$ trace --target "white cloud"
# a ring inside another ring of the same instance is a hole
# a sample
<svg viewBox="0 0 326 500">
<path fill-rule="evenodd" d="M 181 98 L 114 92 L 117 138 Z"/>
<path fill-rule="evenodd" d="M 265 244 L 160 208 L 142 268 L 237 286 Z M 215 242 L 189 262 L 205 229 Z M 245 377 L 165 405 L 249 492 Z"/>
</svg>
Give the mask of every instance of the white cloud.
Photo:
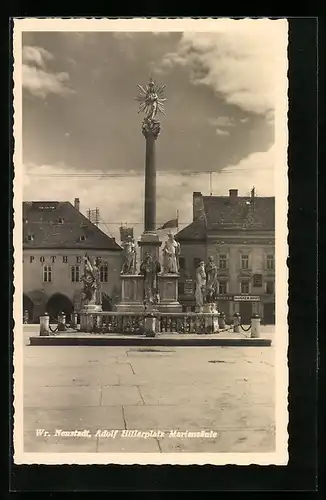
<svg viewBox="0 0 326 500">
<path fill-rule="evenodd" d="M 216 33 L 184 32 L 175 52 L 166 54 L 161 63 L 161 68 L 168 70 L 177 64 L 189 68 L 191 82 L 196 85 L 200 84 L 209 86 L 222 95 L 228 103 L 236 105 L 246 111 L 262 114 L 272 113 L 275 107 L 275 90 L 278 85 L 279 78 L 285 78 L 280 72 L 284 71 L 284 58 L 286 58 L 287 36 L 287 20 L 276 21 L 264 19 L 260 20 L 228 20 L 216 24 Z"/>
<path fill-rule="evenodd" d="M 235 125 L 235 121 L 234 118 L 226 116 L 220 116 L 216 118 L 211 118 L 209 121 L 211 125 L 223 128 L 224 127 L 231 127 Z"/>
<path fill-rule="evenodd" d="M 216 134 L 220 136 L 229 136 L 230 134 L 231 133 L 227 130 L 224 130 L 220 128 L 216 128 Z"/>
<path fill-rule="evenodd" d="M 220 116 L 218 117 L 209 119 L 210 126 L 211 125 L 215 127 L 216 134 L 220 136 L 230 136 L 230 128 L 234 127 L 236 122 L 233 118 L 226 116 Z"/>
<path fill-rule="evenodd" d="M 22 55 L 23 63 L 26 64 L 33 63 L 38 66 L 42 68 L 46 67 L 45 66 L 45 61 L 49 61 L 53 59 L 53 55 L 49 52 L 43 48 L 39 47 L 31 46 L 25 46 L 22 51 Z"/>
<path fill-rule="evenodd" d="M 275 162 L 275 146 L 272 146 L 267 152 L 256 152 L 241 160 L 238 164 L 229 166 L 219 173 L 214 175 L 215 181 L 218 188 L 226 192 L 231 188 L 239 189 L 239 194 L 244 196 L 248 194 L 253 186 L 255 186 L 257 196 L 275 196 L 274 188 Z"/>
<path fill-rule="evenodd" d="M 99 207 L 101 218 L 107 224 L 99 226 L 105 231 L 109 230 L 112 235 L 119 240 L 119 226 L 121 222 L 135 223 L 135 236 L 139 237 L 143 229 L 143 215 L 144 177 L 131 172 L 128 177 L 103 177 L 101 172 L 93 172 L 91 177 L 70 177 L 77 173 L 75 169 L 64 165 L 54 166 L 45 165 L 41 166 L 24 165 L 24 183 L 23 196 L 25 201 L 42 200 L 72 201 L 79 196 L 83 213 L 89 208 Z M 239 195 L 246 196 L 254 185 L 258 196 L 274 196 L 274 164 L 273 147 L 269 151 L 261 153 L 255 153 L 242 160 L 236 165 L 228 167 L 221 172 L 212 175 L 213 195 L 227 195 L 230 188 L 238 188 Z M 201 191 L 204 195 L 208 195 L 210 186 L 209 175 L 205 173 L 193 175 L 175 174 L 157 175 L 157 225 L 175 217 L 179 210 L 180 229 L 192 221 L 192 191 Z M 52 176 L 58 174 L 66 176 L 56 178 L 43 176 Z"/>
<path fill-rule="evenodd" d="M 47 61 L 53 60 L 53 55 L 44 49 L 39 47 L 27 46 L 23 48 L 23 56 L 22 79 L 24 88 L 37 97 L 45 98 L 50 93 L 61 95 L 66 95 L 71 93 L 74 91 L 67 86 L 69 79 L 69 74 L 64 72 L 52 73 L 46 69 L 46 65 Z"/>
</svg>

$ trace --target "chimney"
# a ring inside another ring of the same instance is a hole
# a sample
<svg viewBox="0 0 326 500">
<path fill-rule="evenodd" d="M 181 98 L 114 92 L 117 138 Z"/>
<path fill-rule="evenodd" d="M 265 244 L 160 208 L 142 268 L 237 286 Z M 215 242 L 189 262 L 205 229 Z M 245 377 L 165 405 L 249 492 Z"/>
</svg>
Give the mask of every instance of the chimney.
<svg viewBox="0 0 326 500">
<path fill-rule="evenodd" d="M 255 187 L 253 187 L 251 191 L 251 204 L 250 204 L 253 211 L 255 207 Z"/>
<path fill-rule="evenodd" d="M 75 198 L 74 202 L 74 206 L 79 212 L 80 210 L 80 202 L 79 198 Z"/>
<path fill-rule="evenodd" d="M 238 190 L 236 189 L 231 189 L 229 190 L 229 194 L 230 202 L 232 203 L 236 203 L 237 201 L 238 194 Z"/>
<path fill-rule="evenodd" d="M 204 207 L 202 193 L 200 192 L 193 192 L 193 221 L 197 219 L 201 216 L 204 215 Z"/>
</svg>

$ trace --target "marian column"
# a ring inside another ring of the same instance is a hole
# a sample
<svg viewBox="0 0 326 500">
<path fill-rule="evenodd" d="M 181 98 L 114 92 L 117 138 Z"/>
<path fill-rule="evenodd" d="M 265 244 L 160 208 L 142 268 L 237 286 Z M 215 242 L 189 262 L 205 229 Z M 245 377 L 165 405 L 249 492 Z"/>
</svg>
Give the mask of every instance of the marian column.
<svg viewBox="0 0 326 500">
<path fill-rule="evenodd" d="M 155 261 L 159 261 L 159 248 L 161 244 L 159 237 L 156 231 L 156 165 L 155 144 L 160 132 L 161 124 L 157 117 L 158 112 L 164 114 L 163 104 L 165 100 L 163 93 L 165 86 L 158 86 L 151 78 L 146 86 L 137 85 L 141 93 L 136 99 L 140 102 L 139 112 L 144 112 L 145 116 L 142 123 L 142 132 L 145 138 L 146 144 L 145 169 L 145 189 L 144 212 L 144 231 L 139 242 L 141 250 L 141 261 L 143 261 L 146 253 L 150 253 Z"/>
<path fill-rule="evenodd" d="M 163 104 L 166 99 L 163 94 L 165 86 L 159 86 L 150 78 L 149 83 L 144 86 L 138 85 L 141 94 L 135 98 L 140 102 L 139 111 L 145 114 L 142 123 L 142 133 L 146 141 L 145 170 L 144 230 L 138 243 L 140 247 L 140 273 L 128 271 L 128 266 L 123 266 L 121 273 L 121 301 L 116 308 L 122 312 L 142 312 L 145 306 L 153 306 L 160 311 L 171 312 L 181 312 L 182 308 L 178 301 L 178 273 L 162 273 L 159 261 L 159 249 L 162 244 L 156 230 L 156 164 L 155 145 L 160 133 L 161 124 L 157 117 L 158 113 L 165 114 Z M 127 255 L 125 255 L 126 262 L 128 262 Z"/>
</svg>

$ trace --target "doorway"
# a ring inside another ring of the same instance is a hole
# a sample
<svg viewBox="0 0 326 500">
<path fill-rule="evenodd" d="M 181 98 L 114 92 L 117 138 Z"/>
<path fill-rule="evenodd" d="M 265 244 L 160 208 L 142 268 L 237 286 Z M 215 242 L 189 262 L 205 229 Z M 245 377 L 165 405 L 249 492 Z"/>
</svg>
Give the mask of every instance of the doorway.
<svg viewBox="0 0 326 500">
<path fill-rule="evenodd" d="M 251 324 L 252 310 L 252 303 L 250 302 L 239 302 L 239 313 L 241 317 L 241 323 L 245 325 L 247 325 Z"/>
<path fill-rule="evenodd" d="M 275 324 L 275 304 L 273 303 L 266 303 L 265 305 L 264 303 L 263 318 L 264 324 Z"/>
<path fill-rule="evenodd" d="M 46 306 L 46 310 L 50 317 L 50 321 L 57 320 L 59 314 L 64 312 L 66 316 L 66 322 L 69 323 L 71 319 L 71 315 L 73 311 L 73 305 L 68 297 L 59 293 L 55 293 L 57 294 L 52 295 L 48 301 Z"/>
<path fill-rule="evenodd" d="M 229 305 L 229 301 L 221 300 L 217 302 L 217 309 L 219 313 L 221 312 L 225 314 L 227 323 L 229 322 L 230 318 L 230 312 Z"/>
</svg>

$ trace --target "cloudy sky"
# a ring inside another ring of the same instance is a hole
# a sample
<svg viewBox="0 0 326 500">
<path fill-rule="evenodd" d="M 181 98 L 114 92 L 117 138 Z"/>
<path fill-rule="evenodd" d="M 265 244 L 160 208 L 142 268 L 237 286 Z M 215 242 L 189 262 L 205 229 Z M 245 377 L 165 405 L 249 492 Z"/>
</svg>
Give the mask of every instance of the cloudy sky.
<svg viewBox="0 0 326 500">
<path fill-rule="evenodd" d="M 192 191 L 197 190 L 209 195 L 210 184 L 208 171 L 213 171 L 212 180 L 213 194 L 227 194 L 230 188 L 239 188 L 239 195 L 247 195 L 254 184 L 258 195 L 274 195 L 275 118 L 276 94 L 287 43 L 285 21 L 242 21 L 216 22 L 215 32 L 180 31 L 176 32 L 118 32 L 28 31 L 22 35 L 23 132 L 24 200 L 53 200 L 72 201 L 76 197 L 80 198 L 82 211 L 99 206 L 102 223 L 101 228 L 115 235 L 120 222 L 129 222 L 141 233 L 143 218 L 143 184 L 145 142 L 141 132 L 142 115 L 138 113 L 137 84 L 146 84 L 151 73 L 158 84 L 166 84 L 165 116 L 161 116 L 162 128 L 157 144 L 158 193 L 157 224 L 173 218 L 179 210 L 180 227 L 190 222 L 192 214 Z"/>
</svg>

